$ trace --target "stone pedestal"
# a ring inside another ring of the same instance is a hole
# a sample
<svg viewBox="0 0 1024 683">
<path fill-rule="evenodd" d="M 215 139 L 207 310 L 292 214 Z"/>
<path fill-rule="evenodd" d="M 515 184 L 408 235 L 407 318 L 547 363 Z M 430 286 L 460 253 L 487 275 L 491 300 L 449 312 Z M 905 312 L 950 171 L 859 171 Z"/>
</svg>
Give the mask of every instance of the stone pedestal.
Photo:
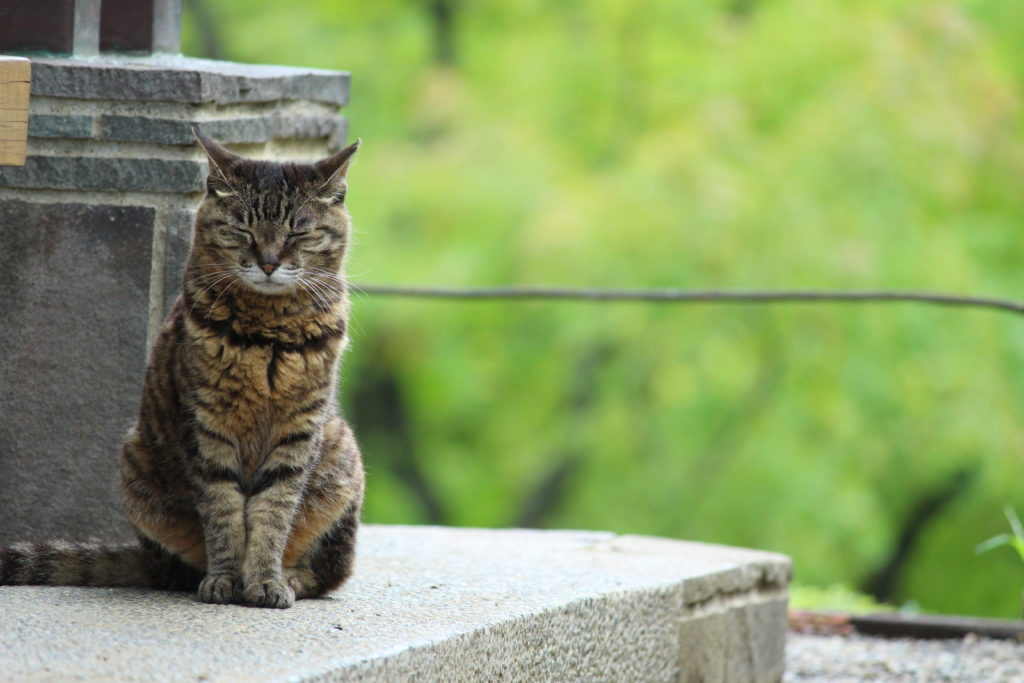
<svg viewBox="0 0 1024 683">
<path fill-rule="evenodd" d="M 252 66 L 164 55 L 134 57 L 106 55 L 92 58 L 33 58 L 27 158 L 23 167 L 0 167 L 0 241 L 8 257 L 0 275 L 0 525 L 0 543 L 56 537 L 121 539 L 129 535 L 116 499 L 115 474 L 120 440 L 135 418 L 147 347 L 179 289 L 194 216 L 207 170 L 205 157 L 192 141 L 193 125 L 249 157 L 309 160 L 341 147 L 345 137 L 345 120 L 337 112 L 347 100 L 349 78 L 347 73 L 271 66 Z"/>
<path fill-rule="evenodd" d="M 665 539 L 576 531 L 491 530 L 367 525 L 360 529 L 355 573 L 339 592 L 280 611 L 197 603 L 195 595 L 144 590 L 16 586 L 0 587 L 0 608 L 7 637 L 0 640 L 0 669 L 10 680 L 94 680 L 321 681 L 660 681 L 718 683 L 779 681 L 783 676 L 790 560 L 777 554 Z"/>
</svg>

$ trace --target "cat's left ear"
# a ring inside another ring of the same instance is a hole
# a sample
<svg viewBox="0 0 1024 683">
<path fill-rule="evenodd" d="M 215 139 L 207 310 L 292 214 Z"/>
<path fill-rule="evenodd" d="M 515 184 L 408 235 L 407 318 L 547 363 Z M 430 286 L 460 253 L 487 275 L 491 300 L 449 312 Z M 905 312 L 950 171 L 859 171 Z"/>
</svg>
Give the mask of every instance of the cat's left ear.
<svg viewBox="0 0 1024 683">
<path fill-rule="evenodd" d="M 329 204 L 343 203 L 347 186 L 345 179 L 353 156 L 361 144 L 361 140 L 357 139 L 356 141 L 336 154 L 316 162 L 314 168 L 316 172 L 318 186 L 316 192 L 320 200 Z"/>
</svg>

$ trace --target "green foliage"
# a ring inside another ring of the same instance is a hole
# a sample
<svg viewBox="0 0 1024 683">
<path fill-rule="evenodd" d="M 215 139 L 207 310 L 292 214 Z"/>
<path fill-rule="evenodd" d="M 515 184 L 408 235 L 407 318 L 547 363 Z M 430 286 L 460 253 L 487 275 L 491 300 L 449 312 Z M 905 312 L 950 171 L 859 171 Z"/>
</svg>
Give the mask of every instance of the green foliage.
<svg viewBox="0 0 1024 683">
<path fill-rule="evenodd" d="M 988 539 L 977 546 L 975 551 L 978 555 L 998 547 L 1007 546 L 1015 550 L 1022 562 L 1024 562 L 1024 526 L 1021 522 L 1014 509 L 1010 506 L 1006 506 L 1004 511 L 1011 528 L 1012 534 L 1002 533 Z"/>
<path fill-rule="evenodd" d="M 834 584 L 824 588 L 794 583 L 790 588 L 789 608 L 794 609 L 807 609 L 821 611 L 833 611 L 853 613 L 868 613 L 894 610 L 891 605 L 879 603 L 871 597 L 852 589 L 848 586 L 840 584 Z"/>
<path fill-rule="evenodd" d="M 909 288 L 1015 296 L 1024 267 L 1020 230 L 1024 220 L 1024 5 L 999 0 L 847 2 L 839 0 L 679 2 L 672 0 L 541 0 L 454 2 L 454 66 L 435 63 L 435 28 L 426 2 L 205 0 L 230 59 L 352 70 L 351 133 L 364 138 L 349 197 L 359 233 L 350 269 L 356 282 L 469 285 L 536 284 L 647 287 Z M 976 559 L 970 546 L 999 523 L 990 512 L 1006 501 L 1024 504 L 1019 485 L 1024 433 L 1024 324 L 1013 316 L 902 306 L 663 306 L 632 304 L 452 303 L 356 298 L 353 350 L 346 360 L 343 399 L 364 443 L 369 471 L 366 517 L 369 521 L 504 525 L 532 520 L 544 526 L 598 528 L 752 546 L 790 554 L 802 585 L 861 584 L 889 556 L 917 502 L 964 470 L 974 477 L 921 528 L 889 602 L 917 601 L 925 610 L 1015 616 L 1019 569 L 1007 558 Z M 198 53 L 197 23 L 187 16 L 185 50 Z"/>
</svg>

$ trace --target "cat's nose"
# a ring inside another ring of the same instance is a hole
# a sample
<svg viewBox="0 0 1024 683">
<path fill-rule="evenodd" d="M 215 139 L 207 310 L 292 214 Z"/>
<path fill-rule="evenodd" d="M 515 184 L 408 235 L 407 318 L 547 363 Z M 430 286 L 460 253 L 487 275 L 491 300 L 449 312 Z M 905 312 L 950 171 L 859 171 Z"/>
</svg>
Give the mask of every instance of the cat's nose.
<svg viewBox="0 0 1024 683">
<path fill-rule="evenodd" d="M 269 250 L 264 250 L 258 257 L 258 266 L 269 276 L 277 269 L 280 264 L 278 254 Z"/>
</svg>

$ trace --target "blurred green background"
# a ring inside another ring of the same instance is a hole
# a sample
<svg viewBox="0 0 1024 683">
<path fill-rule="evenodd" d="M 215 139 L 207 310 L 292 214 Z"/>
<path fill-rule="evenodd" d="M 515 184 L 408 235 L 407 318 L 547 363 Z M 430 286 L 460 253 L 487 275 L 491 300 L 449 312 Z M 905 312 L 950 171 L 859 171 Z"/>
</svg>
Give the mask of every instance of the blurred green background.
<svg viewBox="0 0 1024 683">
<path fill-rule="evenodd" d="M 988 0 L 954 2 L 814 0 L 632 0 L 395 0 L 357 1 L 195 0 L 186 3 L 184 52 L 195 56 L 351 70 L 350 136 L 364 139 L 348 196 L 358 232 L 349 270 L 355 282 L 446 285 L 551 284 L 603 287 L 900 288 L 1024 297 L 1024 3 Z M 895 605 L 911 602 L 928 611 L 1020 617 L 1024 567 L 1007 548 L 976 556 L 974 546 L 1006 528 L 1005 503 L 1024 511 L 1024 320 L 1006 314 L 900 305 L 789 306 L 435 302 L 356 297 L 353 348 L 346 358 L 342 396 L 363 443 L 370 478 L 365 517 L 370 522 L 592 528 L 757 547 L 791 554 L 798 583 L 825 588 L 839 583 Z"/>
</svg>

